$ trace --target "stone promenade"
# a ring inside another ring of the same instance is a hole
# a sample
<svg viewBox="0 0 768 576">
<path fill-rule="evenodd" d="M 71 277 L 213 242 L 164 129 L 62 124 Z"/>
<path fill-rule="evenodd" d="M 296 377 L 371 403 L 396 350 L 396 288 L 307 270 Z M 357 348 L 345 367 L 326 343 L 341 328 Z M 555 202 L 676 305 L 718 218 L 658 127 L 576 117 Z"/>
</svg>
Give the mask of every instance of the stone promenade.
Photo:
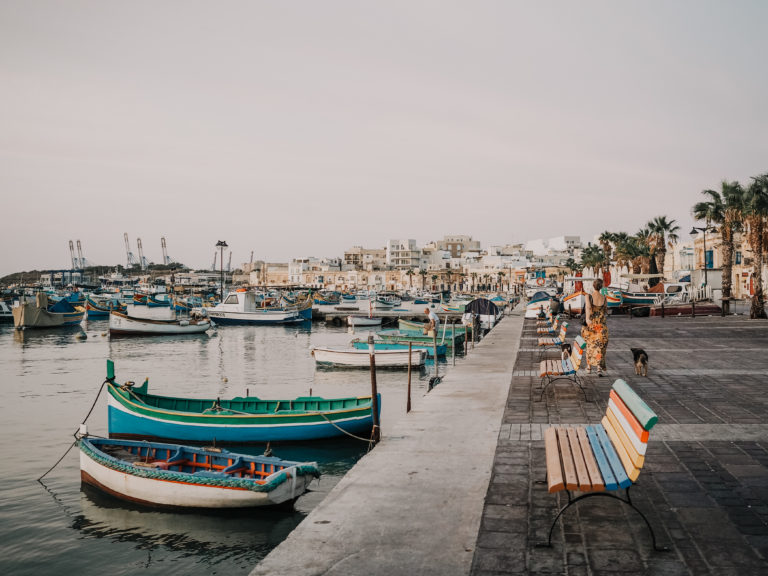
<svg viewBox="0 0 768 576">
<path fill-rule="evenodd" d="M 744 317 L 638 318 L 609 317 L 608 376 L 582 375 L 588 402 L 576 386 L 563 380 L 553 384 L 539 403 L 535 320 L 525 320 L 471 569 L 472 576 L 523 574 L 560 574 L 572 576 L 609 574 L 690 575 L 768 574 L 768 321 L 751 321 Z M 645 466 L 631 492 L 633 502 L 649 519 L 660 545 L 670 548 L 668 552 L 653 552 L 649 533 L 640 516 L 626 505 L 609 498 L 590 498 L 571 507 L 555 526 L 552 549 L 534 546 L 544 540 L 559 508 L 568 500 L 564 492 L 549 495 L 545 485 L 536 482 L 545 479 L 543 431 L 548 425 L 598 423 L 605 411 L 610 387 L 616 378 L 624 378 L 659 416 L 659 422 L 651 431 Z M 651 357 L 648 378 L 634 375 L 630 347 L 643 347 Z M 568 341 L 578 334 L 581 322 L 574 320 L 568 330 Z"/>
</svg>

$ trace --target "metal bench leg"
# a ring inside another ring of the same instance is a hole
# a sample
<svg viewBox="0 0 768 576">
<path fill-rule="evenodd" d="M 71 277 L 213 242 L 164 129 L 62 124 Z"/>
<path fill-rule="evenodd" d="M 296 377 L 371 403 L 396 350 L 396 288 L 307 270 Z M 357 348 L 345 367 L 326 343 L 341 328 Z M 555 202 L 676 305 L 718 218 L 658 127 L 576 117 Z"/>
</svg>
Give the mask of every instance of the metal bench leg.
<svg viewBox="0 0 768 576">
<path fill-rule="evenodd" d="M 650 533 L 652 540 L 653 549 L 658 552 L 667 552 L 670 548 L 658 546 L 653 528 L 646 517 L 631 501 L 629 494 L 629 487 L 626 490 L 626 499 L 610 493 L 604 492 L 590 492 L 577 497 L 573 498 L 568 490 L 564 490 L 568 495 L 568 502 L 558 513 L 554 519 L 549 531 L 548 540 L 546 543 L 539 543 L 535 545 L 538 547 L 551 547 L 551 538 L 554 527 L 560 517 L 569 507 L 586 498 L 600 496 L 612 498 L 629 505 L 632 508 L 642 517 Z"/>
</svg>

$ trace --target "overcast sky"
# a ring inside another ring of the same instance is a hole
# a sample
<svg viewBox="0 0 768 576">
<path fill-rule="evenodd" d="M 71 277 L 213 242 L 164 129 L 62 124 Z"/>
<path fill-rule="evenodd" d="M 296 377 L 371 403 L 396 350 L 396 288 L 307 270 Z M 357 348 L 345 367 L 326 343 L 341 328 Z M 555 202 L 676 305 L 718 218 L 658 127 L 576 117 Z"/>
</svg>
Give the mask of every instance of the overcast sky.
<svg viewBox="0 0 768 576">
<path fill-rule="evenodd" d="M 251 258 L 282 262 L 298 256 L 336 257 L 352 246 L 383 247 L 389 238 L 415 238 L 420 245 L 448 234 L 468 234 L 486 246 L 573 233 L 589 239 L 604 230 L 634 232 L 656 214 L 678 219 L 685 240 L 693 222 L 689 211 L 703 189 L 768 172 L 768 33 L 768 3 L 762 0 L 616 1 L 345 1 L 62 1 L 0 1 L 0 190 L 2 201 L 0 275 L 22 270 L 70 267 L 68 240 L 81 240 L 86 259 L 98 265 L 125 264 L 124 232 L 128 232 L 134 253 L 138 236 L 150 261 L 161 262 L 160 237 L 166 236 L 170 256 L 193 267 L 211 266 L 217 240 L 227 240 L 236 265 Z"/>
</svg>

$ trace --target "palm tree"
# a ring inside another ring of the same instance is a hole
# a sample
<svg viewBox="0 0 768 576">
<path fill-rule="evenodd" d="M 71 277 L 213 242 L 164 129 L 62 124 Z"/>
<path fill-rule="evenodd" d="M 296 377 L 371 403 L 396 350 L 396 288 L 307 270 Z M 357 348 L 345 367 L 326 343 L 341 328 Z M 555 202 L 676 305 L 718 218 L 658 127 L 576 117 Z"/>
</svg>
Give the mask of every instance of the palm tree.
<svg viewBox="0 0 768 576">
<path fill-rule="evenodd" d="M 584 267 L 588 267 L 592 268 L 594 274 L 597 275 L 598 268 L 602 273 L 602 267 L 605 261 L 605 255 L 602 249 L 598 246 L 589 244 L 582 252 L 581 263 Z"/>
<path fill-rule="evenodd" d="M 633 262 L 633 273 L 648 273 L 650 266 L 650 259 L 654 257 L 652 245 L 653 245 L 653 234 L 648 226 L 640 229 L 634 236 L 638 253 Z"/>
<path fill-rule="evenodd" d="M 730 298 L 732 291 L 732 273 L 734 246 L 734 233 L 741 229 L 741 211 L 744 201 L 744 190 L 738 182 L 732 182 L 722 181 L 720 191 L 706 189 L 702 193 L 708 200 L 697 203 L 693 208 L 693 216 L 698 220 L 705 220 L 707 229 L 712 224 L 719 226 L 723 249 L 722 292 L 723 299 Z"/>
<path fill-rule="evenodd" d="M 408 276 L 409 282 L 409 289 L 412 289 L 412 279 L 415 273 L 414 273 L 413 269 L 408 269 L 407 273 L 406 271 L 406 276 Z"/>
<path fill-rule="evenodd" d="M 421 277 L 422 291 L 426 290 L 425 289 L 425 283 L 426 279 L 427 271 L 423 269 L 420 269 L 418 273 L 422 278 Z"/>
<path fill-rule="evenodd" d="M 504 271 L 499 271 L 497 274 L 499 281 L 501 285 L 500 291 L 503 291 L 503 280 L 506 275 Z"/>
<path fill-rule="evenodd" d="M 610 265 L 612 258 L 612 243 L 615 242 L 616 235 L 613 232 L 605 231 L 598 237 L 598 241 L 604 254 L 605 262 L 606 267 L 610 267 Z"/>
<path fill-rule="evenodd" d="M 432 284 L 432 289 L 434 289 L 435 288 L 435 284 L 438 277 L 436 274 L 434 274 L 431 276 Z"/>
<path fill-rule="evenodd" d="M 478 275 L 478 273 L 474 272 L 471 273 L 472 283 L 472 292 L 474 293 L 475 291 L 476 283 Z"/>
<path fill-rule="evenodd" d="M 647 224 L 653 234 L 653 246 L 658 270 L 660 274 L 663 274 L 667 247 L 671 248 L 676 244 L 679 239 L 678 232 L 680 228 L 675 224 L 676 220 L 667 220 L 667 216 L 657 216 Z"/>
<path fill-rule="evenodd" d="M 753 253 L 753 285 L 754 291 L 750 311 L 750 319 L 766 318 L 765 305 L 763 299 L 763 285 L 762 278 L 763 254 L 765 249 L 766 223 L 768 216 L 768 173 L 754 177 L 744 196 L 743 210 L 744 219 L 747 229 L 747 239 Z"/>
</svg>

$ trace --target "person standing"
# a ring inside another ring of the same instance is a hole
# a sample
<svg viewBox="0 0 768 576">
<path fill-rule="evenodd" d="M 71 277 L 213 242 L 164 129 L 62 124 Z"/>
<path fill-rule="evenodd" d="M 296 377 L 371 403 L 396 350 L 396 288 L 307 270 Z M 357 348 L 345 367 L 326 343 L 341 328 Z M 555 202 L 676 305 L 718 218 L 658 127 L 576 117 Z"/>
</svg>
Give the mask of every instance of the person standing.
<svg viewBox="0 0 768 576">
<path fill-rule="evenodd" d="M 427 316 L 428 325 L 425 328 L 425 333 L 429 333 L 430 331 L 434 330 L 436 334 L 439 324 L 439 318 L 437 314 L 432 310 L 427 308 L 423 311 Z"/>
<path fill-rule="evenodd" d="M 591 290 L 587 295 L 585 306 L 585 323 L 582 329 L 582 336 L 587 343 L 586 356 L 586 372 L 591 374 L 592 366 L 596 368 L 598 376 L 602 377 L 606 366 L 605 358 L 609 337 L 607 323 L 607 300 L 602 291 L 603 282 L 600 278 L 593 281 Z"/>
</svg>

